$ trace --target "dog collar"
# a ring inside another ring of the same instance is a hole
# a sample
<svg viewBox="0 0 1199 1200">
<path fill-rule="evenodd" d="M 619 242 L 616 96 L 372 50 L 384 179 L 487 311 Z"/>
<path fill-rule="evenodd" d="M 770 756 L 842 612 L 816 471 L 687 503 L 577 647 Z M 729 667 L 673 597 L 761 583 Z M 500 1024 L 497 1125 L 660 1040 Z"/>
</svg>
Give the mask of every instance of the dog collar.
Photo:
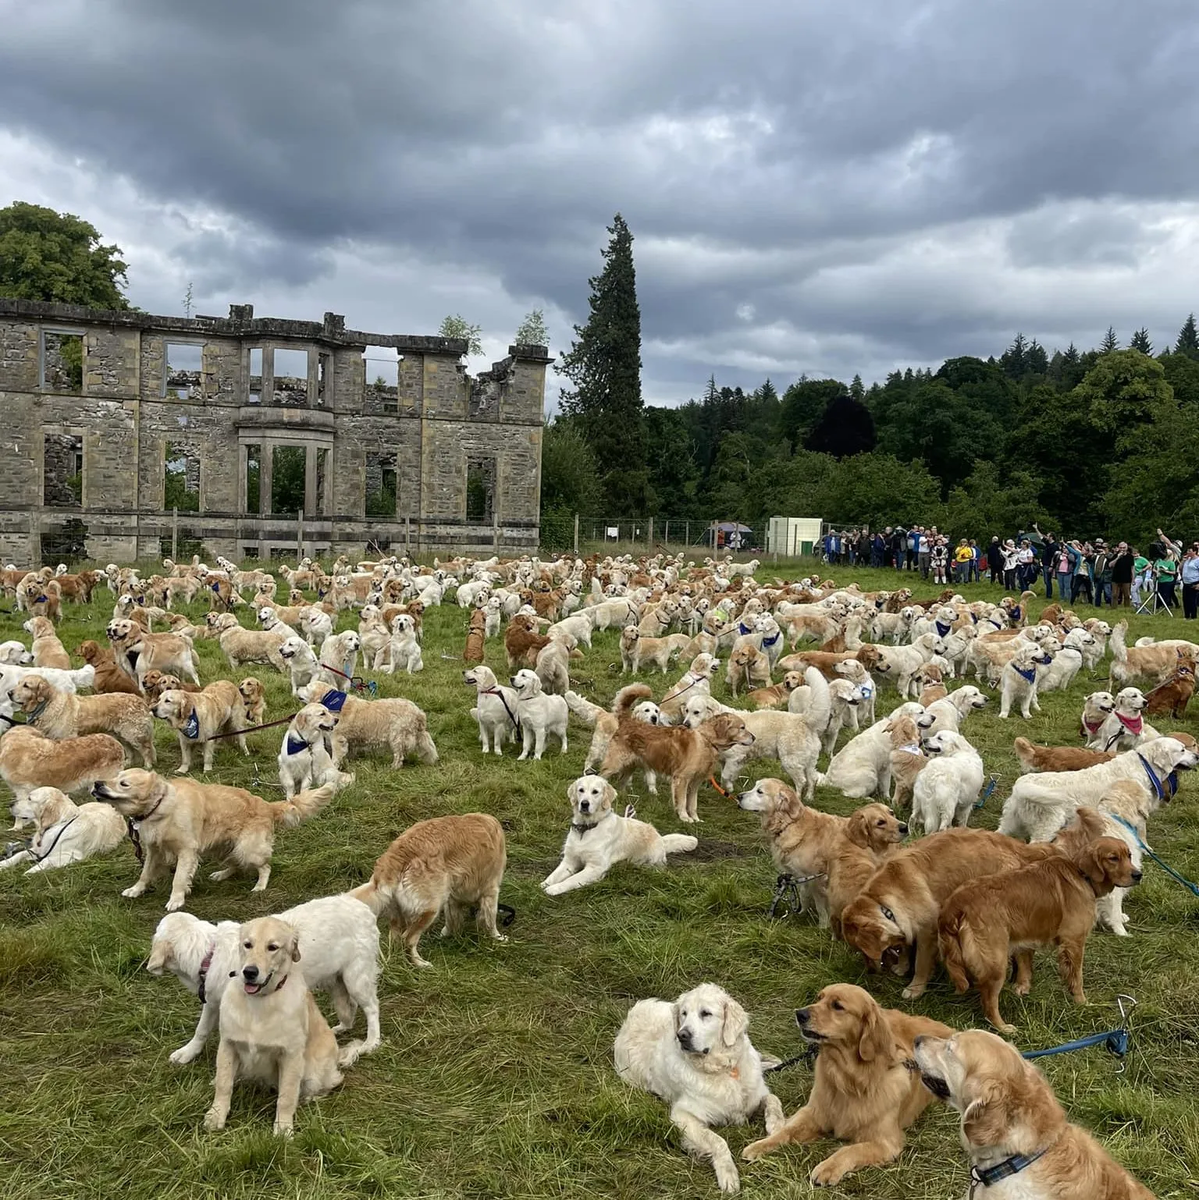
<svg viewBox="0 0 1199 1200">
<path fill-rule="evenodd" d="M 1011 621 L 1018 621 L 1021 619 L 1022 611 L 1021 606 L 1013 606 L 1010 612 Z"/>
<path fill-rule="evenodd" d="M 21 724 L 23 723 L 6 714 L 0 714 L 0 720 L 7 722 L 10 728 Z"/>
<path fill-rule="evenodd" d="M 348 693 L 337 690 L 331 690 L 325 694 L 320 703 L 330 712 L 340 713 L 348 697 Z"/>
<path fill-rule="evenodd" d="M 1143 728 L 1143 716 L 1139 714 L 1134 717 L 1127 717 L 1116 710 L 1115 714 L 1120 722 L 1128 732 L 1136 736 L 1140 736 Z"/>
<path fill-rule="evenodd" d="M 1084 716 L 1081 723 L 1084 731 L 1083 736 L 1092 735 L 1096 734 L 1102 725 L 1104 718 L 1101 717 L 1098 721 L 1092 722 L 1087 721 Z"/>
<path fill-rule="evenodd" d="M 45 700 L 26 712 L 26 724 L 33 725 L 48 706 L 50 700 Z"/>
<path fill-rule="evenodd" d="M 310 749 L 309 743 L 302 739 L 289 734 L 286 739 L 285 750 L 287 756 L 294 756 L 302 754 Z"/>
<path fill-rule="evenodd" d="M 1176 772 L 1170 777 L 1175 783 L 1168 796 L 1162 781 L 1158 778 L 1149 762 L 1139 752 L 1137 756 L 1141 762 L 1158 799 L 1164 802 L 1168 801 L 1173 795 L 1174 789 L 1177 785 Z"/>
<path fill-rule="evenodd" d="M 859 685 L 861 691 L 864 698 L 870 698 L 873 694 L 873 689 L 872 685 L 865 683 Z"/>
<path fill-rule="evenodd" d="M 1027 670 L 1021 669 L 1013 664 L 1013 668 L 1018 675 L 1031 685 L 1034 682 L 1036 674 L 1035 667 Z"/>
<path fill-rule="evenodd" d="M 1032 1155 L 1015 1155 L 989 1168 L 972 1166 L 970 1171 L 971 1185 L 969 1196 L 973 1200 L 977 1188 L 982 1187 L 990 1188 L 1006 1179 L 1018 1174 L 1040 1159 L 1048 1150 L 1043 1149 Z"/>
<path fill-rule="evenodd" d="M 921 747 L 916 743 L 912 743 L 897 748 L 901 751 L 920 756 L 922 755 Z"/>
<path fill-rule="evenodd" d="M 183 727 L 184 736 L 190 740 L 196 740 L 199 736 L 199 724 L 197 712 L 193 711 Z"/>
</svg>

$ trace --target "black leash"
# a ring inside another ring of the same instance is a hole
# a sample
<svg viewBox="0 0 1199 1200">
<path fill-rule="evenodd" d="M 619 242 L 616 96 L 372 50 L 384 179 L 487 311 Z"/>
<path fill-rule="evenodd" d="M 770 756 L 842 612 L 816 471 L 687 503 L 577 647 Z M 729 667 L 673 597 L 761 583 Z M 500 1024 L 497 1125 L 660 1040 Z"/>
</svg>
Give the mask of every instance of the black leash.
<svg viewBox="0 0 1199 1200">
<path fill-rule="evenodd" d="M 803 1063 L 809 1066 L 813 1065 L 820 1049 L 816 1043 L 809 1043 L 803 1051 L 775 1065 L 764 1068 L 763 1074 L 773 1073 L 787 1069 L 798 1064 Z"/>
<path fill-rule="evenodd" d="M 785 896 L 787 901 L 784 915 L 802 913 L 803 907 L 799 890 L 800 886 L 813 880 L 826 877 L 827 871 L 797 878 L 789 874 L 782 874 L 778 876 L 772 902 L 768 912 L 768 918 L 774 918 Z"/>
<path fill-rule="evenodd" d="M 505 927 L 511 926 L 516 918 L 516 912 L 514 908 L 505 904 L 497 903 L 497 913 L 501 912 L 505 914 L 499 923 Z"/>
<path fill-rule="evenodd" d="M 61 825 L 51 845 L 40 853 L 35 853 L 31 848 L 28 852 L 35 862 L 41 862 L 49 856 L 60 840 L 62 835 L 78 818 L 78 816 L 74 816 Z"/>
</svg>

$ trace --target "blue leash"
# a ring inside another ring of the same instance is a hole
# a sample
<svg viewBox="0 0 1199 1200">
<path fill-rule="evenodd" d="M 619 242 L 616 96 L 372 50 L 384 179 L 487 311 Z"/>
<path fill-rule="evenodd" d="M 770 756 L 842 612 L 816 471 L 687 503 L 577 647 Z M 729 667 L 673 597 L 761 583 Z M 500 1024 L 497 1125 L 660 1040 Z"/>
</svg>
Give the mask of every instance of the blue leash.
<svg viewBox="0 0 1199 1200">
<path fill-rule="evenodd" d="M 1199 897 L 1199 886 L 1189 880 L 1167 864 L 1142 841 L 1137 830 L 1128 822 L 1115 814 L 1107 813 L 1110 817 L 1130 832 L 1136 841 L 1141 850 L 1157 863 L 1166 873 L 1190 891 L 1194 896 Z"/>
<path fill-rule="evenodd" d="M 974 805 L 975 810 L 983 808 L 987 800 L 993 793 L 997 785 L 998 780 L 996 776 L 992 775 L 989 780 L 979 799 Z"/>
<path fill-rule="evenodd" d="M 1120 1028 L 1092 1035 L 1071 1041 L 1058 1046 L 1021 1053 L 1024 1060 L 1032 1060 L 1102 1045 L 1121 1061 L 1116 1073 L 1123 1073 L 1125 1066 L 1124 1060 L 1130 1048 L 1131 1032 L 1128 1025 L 1128 1013 L 1137 1003 L 1135 999 L 1126 995 L 1119 995 L 1117 1001 L 1123 1023 Z"/>
</svg>

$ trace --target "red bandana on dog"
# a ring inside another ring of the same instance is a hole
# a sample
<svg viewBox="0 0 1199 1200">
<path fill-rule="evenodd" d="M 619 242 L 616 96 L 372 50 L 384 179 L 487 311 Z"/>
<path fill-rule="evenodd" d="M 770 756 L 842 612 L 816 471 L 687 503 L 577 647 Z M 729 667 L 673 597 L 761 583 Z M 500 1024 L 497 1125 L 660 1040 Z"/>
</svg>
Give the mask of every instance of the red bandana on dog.
<svg viewBox="0 0 1199 1200">
<path fill-rule="evenodd" d="M 1140 714 L 1134 717 L 1128 717 L 1118 712 L 1116 714 L 1121 723 L 1129 733 L 1135 736 L 1140 736 L 1142 732 L 1143 722 L 1143 718 Z"/>
</svg>

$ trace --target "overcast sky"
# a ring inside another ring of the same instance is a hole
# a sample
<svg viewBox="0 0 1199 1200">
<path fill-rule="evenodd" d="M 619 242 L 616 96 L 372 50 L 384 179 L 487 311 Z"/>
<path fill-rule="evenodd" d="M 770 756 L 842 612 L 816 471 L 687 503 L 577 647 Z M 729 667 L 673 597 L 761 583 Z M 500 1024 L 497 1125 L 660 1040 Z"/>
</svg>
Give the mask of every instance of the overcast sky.
<svg viewBox="0 0 1199 1200">
<path fill-rule="evenodd" d="M 672 403 L 700 393 L 707 377 L 753 388 L 768 374 L 781 390 L 801 373 L 879 379 L 896 366 L 935 365 L 949 355 L 999 353 L 1018 329 L 1053 347 L 1096 344 L 1110 323 L 1124 341 L 1143 324 L 1159 349 L 1199 304 L 1199 10 L 1192 0 L 828 0 L 592 0 L 584 5 L 532 0 L 39 0 L 0 0 L 0 204 L 19 198 L 82 214 L 127 252 L 131 301 L 148 311 L 179 314 L 190 279 L 197 313 L 224 313 L 231 302 L 253 302 L 258 314 L 316 319 L 327 309 L 344 313 L 351 327 L 389 332 L 432 333 L 448 311 L 482 324 L 488 359 L 502 355 L 523 313 L 544 307 L 555 351 L 581 318 L 612 214 L 619 209 L 634 230 L 647 402 Z"/>
</svg>

